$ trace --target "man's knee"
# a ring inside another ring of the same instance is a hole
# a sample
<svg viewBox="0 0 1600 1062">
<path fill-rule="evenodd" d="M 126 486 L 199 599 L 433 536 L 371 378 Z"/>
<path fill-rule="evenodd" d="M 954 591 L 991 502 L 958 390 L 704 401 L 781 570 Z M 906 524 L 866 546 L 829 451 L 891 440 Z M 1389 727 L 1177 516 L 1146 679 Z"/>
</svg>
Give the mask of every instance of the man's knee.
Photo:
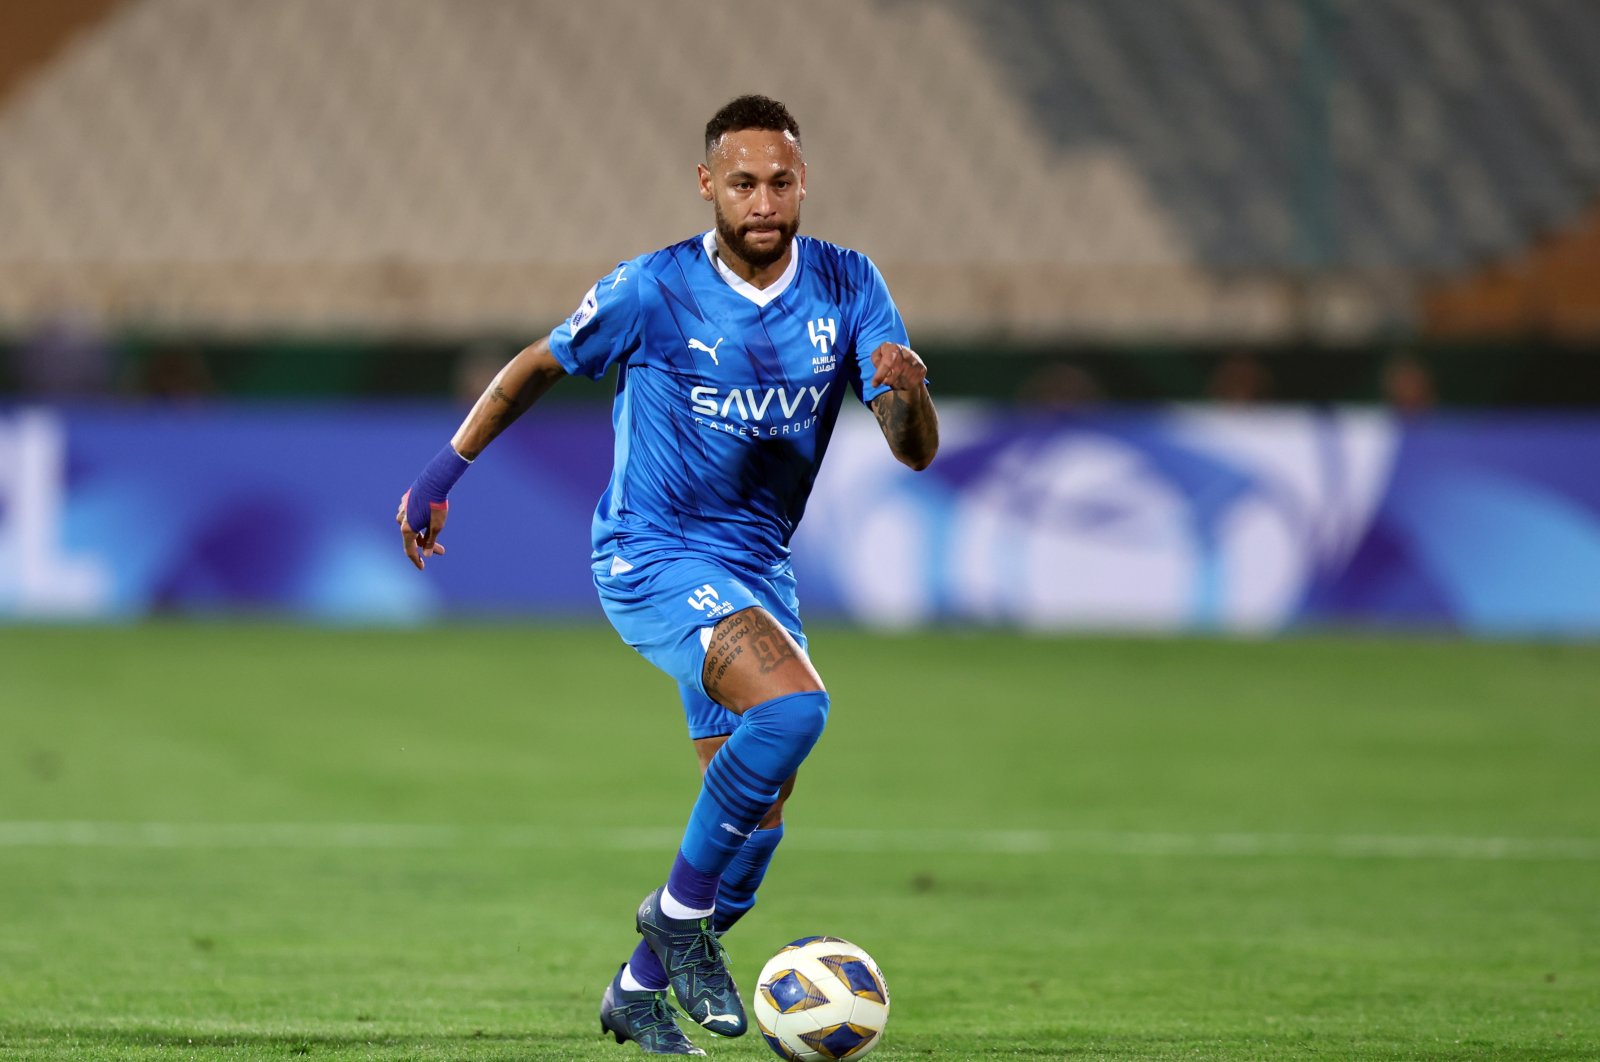
<svg viewBox="0 0 1600 1062">
<path fill-rule="evenodd" d="M 756 727 L 804 743 L 809 747 L 819 738 L 825 726 L 829 711 L 830 701 L 826 690 L 815 690 L 785 695 L 752 707 L 744 713 L 744 725 Z"/>
</svg>

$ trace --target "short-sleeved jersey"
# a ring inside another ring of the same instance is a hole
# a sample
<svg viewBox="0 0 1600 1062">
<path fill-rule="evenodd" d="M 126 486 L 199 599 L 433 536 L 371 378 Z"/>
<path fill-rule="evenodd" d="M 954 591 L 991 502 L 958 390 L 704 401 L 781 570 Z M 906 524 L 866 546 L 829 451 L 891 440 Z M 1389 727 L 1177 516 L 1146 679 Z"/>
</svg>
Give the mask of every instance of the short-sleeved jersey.
<svg viewBox="0 0 1600 1062">
<path fill-rule="evenodd" d="M 614 365 L 620 366 L 613 412 L 615 443 L 612 477 L 595 513 L 592 535 L 595 557 L 661 549 L 709 551 L 726 561 L 758 570 L 786 562 L 790 539 L 804 509 L 847 389 L 865 403 L 889 389 L 872 385 L 871 351 L 884 342 L 908 343 L 904 324 L 875 265 L 863 255 L 813 238 L 795 237 L 790 263 L 779 280 L 761 290 L 736 277 L 716 255 L 711 232 L 621 264 L 587 292 L 578 309 L 549 336 L 551 353 L 569 373 L 598 379 Z"/>
</svg>

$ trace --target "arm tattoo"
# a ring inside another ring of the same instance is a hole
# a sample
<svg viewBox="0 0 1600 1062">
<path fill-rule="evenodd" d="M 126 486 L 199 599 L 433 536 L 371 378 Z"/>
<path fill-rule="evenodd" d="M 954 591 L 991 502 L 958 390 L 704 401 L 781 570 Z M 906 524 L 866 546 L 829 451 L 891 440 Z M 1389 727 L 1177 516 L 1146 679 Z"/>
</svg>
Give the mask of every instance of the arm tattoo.
<svg viewBox="0 0 1600 1062">
<path fill-rule="evenodd" d="M 470 460 L 475 458 L 506 428 L 527 410 L 566 373 L 550 358 L 542 340 L 520 353 L 502 369 L 480 395 L 453 440 L 459 452 Z"/>
<path fill-rule="evenodd" d="M 514 395 L 507 392 L 497 380 L 481 401 L 483 411 L 491 431 L 491 438 L 496 437 L 532 405 L 533 398 L 525 392 Z"/>
<path fill-rule="evenodd" d="M 925 467 L 932 459 L 938 448 L 938 430 L 936 417 L 924 390 L 916 399 L 907 398 L 902 392 L 888 391 L 872 401 L 871 408 L 890 447 L 896 458 L 916 468 Z"/>
<path fill-rule="evenodd" d="M 889 392 L 883 396 L 883 401 L 873 403 L 872 409 L 885 435 L 892 443 L 904 439 L 907 434 L 910 417 L 908 403 L 894 392 Z"/>
<path fill-rule="evenodd" d="M 522 411 L 518 406 L 516 400 L 507 394 L 497 381 L 490 392 L 479 402 L 491 439 L 498 436 Z"/>
</svg>

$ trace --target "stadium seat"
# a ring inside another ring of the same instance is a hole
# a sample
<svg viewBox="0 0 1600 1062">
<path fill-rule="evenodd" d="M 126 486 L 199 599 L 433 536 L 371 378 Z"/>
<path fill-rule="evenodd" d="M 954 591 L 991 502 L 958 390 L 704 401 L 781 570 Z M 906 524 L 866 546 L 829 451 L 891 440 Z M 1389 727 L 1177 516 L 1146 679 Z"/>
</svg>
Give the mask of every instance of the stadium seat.
<svg viewBox="0 0 1600 1062">
<path fill-rule="evenodd" d="M 1259 308 L 1231 317 L 1242 277 L 1272 278 L 1310 264 L 1350 277 L 1446 274 L 1513 251 L 1575 219 L 1600 191 L 1600 68 L 1579 42 L 1600 39 L 1600 7 L 1582 0 L 1417 0 L 1399 5 L 1329 0 L 1328 143 L 1308 142 L 1301 101 L 1307 7 L 1281 0 L 1185 0 L 1162 6 L 1110 0 L 816 0 L 808 5 L 754 4 L 751 17 L 711 27 L 690 1 L 284 0 L 124 0 L 0 103 L 0 325 L 29 322 L 63 293 L 115 320 L 231 329 L 262 323 L 401 331 L 546 327 L 615 261 L 695 232 L 707 223 L 692 181 L 700 123 L 727 97 L 756 88 L 786 99 L 802 119 L 811 168 L 806 230 L 870 252 L 888 274 L 905 311 L 928 329 L 978 334 L 1099 333 L 1109 326 L 1169 334 L 1254 327 Z M 1315 188 L 1327 189 L 1328 245 L 1307 259 Z M 1334 168 L 1308 183 L 1305 166 L 1324 153 Z"/>
</svg>

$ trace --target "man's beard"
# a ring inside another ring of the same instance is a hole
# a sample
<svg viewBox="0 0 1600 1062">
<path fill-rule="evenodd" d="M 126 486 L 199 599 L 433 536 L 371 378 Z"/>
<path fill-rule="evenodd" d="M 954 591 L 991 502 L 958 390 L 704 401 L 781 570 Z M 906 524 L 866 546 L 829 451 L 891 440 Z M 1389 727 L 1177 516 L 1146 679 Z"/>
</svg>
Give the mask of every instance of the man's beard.
<svg viewBox="0 0 1600 1062">
<path fill-rule="evenodd" d="M 720 204 L 714 202 L 714 210 L 717 232 L 722 241 L 732 253 L 754 268 L 761 269 L 771 265 L 782 259 L 787 252 L 798 229 L 799 221 L 798 214 L 790 224 L 767 223 L 779 232 L 779 240 L 769 248 L 761 248 L 750 245 L 747 234 L 749 228 L 744 232 L 737 231 L 723 213 Z"/>
</svg>

